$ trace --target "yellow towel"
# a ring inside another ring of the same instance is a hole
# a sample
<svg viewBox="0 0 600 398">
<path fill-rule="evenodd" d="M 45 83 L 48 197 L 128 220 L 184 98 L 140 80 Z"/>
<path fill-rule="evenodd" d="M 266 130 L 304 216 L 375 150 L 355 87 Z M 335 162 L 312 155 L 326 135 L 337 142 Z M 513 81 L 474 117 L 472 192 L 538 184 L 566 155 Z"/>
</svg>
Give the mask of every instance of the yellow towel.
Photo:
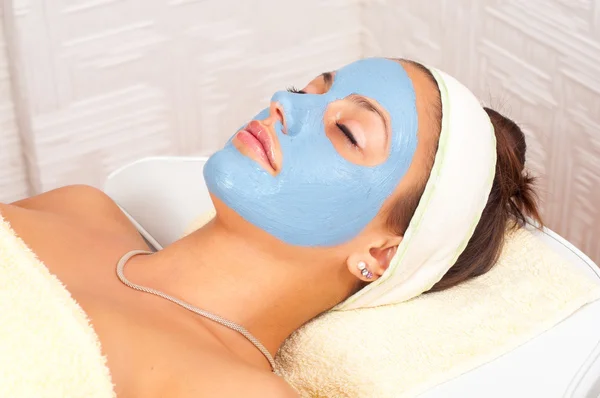
<svg viewBox="0 0 600 398">
<path fill-rule="evenodd" d="M 63 397 L 104 398 L 115 397 L 110 375 L 96 335 L 83 311 L 58 279 L 49 272 L 0 215 L 0 397 L 23 398 Z"/>
<path fill-rule="evenodd" d="M 316 319 L 292 335 L 280 350 L 277 360 L 280 373 L 301 392 L 302 397 L 371 397 L 386 398 L 411 397 L 496 358 L 513 349 L 552 327 L 584 305 L 600 297 L 600 287 L 587 276 L 567 264 L 528 231 L 520 229 L 509 236 L 498 264 L 486 274 L 446 291 L 424 295 L 407 302 L 390 306 L 345 312 L 330 312 Z"/>
<path fill-rule="evenodd" d="M 278 372 L 305 397 L 322 398 L 353 398 L 364 397 L 389 398 L 412 397 L 436 385 L 467 372 L 508 352 L 554 326 L 584 305 L 600 297 L 600 284 L 566 262 L 527 230 L 521 229 L 509 234 L 498 264 L 488 273 L 446 291 L 423 295 L 404 303 L 381 307 L 339 312 L 329 312 L 313 320 L 294 333 L 282 346 L 276 358 Z M 188 233 L 206 223 L 215 213 L 202 216 L 187 229 Z"/>
</svg>

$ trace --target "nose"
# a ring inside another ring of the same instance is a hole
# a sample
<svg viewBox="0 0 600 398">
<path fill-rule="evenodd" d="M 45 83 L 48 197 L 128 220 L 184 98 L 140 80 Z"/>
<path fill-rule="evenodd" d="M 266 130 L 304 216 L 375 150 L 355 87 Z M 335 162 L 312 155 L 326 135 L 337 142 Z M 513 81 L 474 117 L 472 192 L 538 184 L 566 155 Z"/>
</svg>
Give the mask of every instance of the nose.
<svg viewBox="0 0 600 398">
<path fill-rule="evenodd" d="M 274 123 L 281 122 L 283 126 L 283 133 L 290 136 L 295 136 L 303 131 L 302 127 L 311 121 L 311 117 L 318 117 L 319 111 L 327 105 L 328 98 L 322 95 L 304 94 L 291 93 L 287 91 L 278 91 L 272 96 L 269 111 L 269 115 L 267 123 Z"/>
<path fill-rule="evenodd" d="M 268 117 L 262 121 L 265 126 L 271 126 L 275 127 L 276 123 L 279 122 L 282 124 L 282 132 L 287 135 L 286 128 L 286 122 L 283 107 L 279 101 L 272 100 L 270 104 Z"/>
</svg>

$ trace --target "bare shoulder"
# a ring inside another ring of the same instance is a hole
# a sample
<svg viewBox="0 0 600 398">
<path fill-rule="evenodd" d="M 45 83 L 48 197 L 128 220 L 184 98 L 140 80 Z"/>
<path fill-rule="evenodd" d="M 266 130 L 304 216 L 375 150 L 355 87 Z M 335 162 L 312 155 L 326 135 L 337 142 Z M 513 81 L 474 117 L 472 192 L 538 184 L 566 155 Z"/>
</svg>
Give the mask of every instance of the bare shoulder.
<svg viewBox="0 0 600 398">
<path fill-rule="evenodd" d="M 96 207 L 107 208 L 118 207 L 106 194 L 99 189 L 86 185 L 70 185 L 55 189 L 12 203 L 15 206 L 27 209 L 55 213 L 78 215 L 79 216 L 90 213 L 84 208 Z"/>
<path fill-rule="evenodd" d="M 109 228 L 113 231 L 117 229 L 125 233 L 137 233 L 135 228 L 113 200 L 101 190 L 91 186 L 83 185 L 71 185 L 56 189 L 12 203 L 11 205 L 20 208 L 54 214 L 82 222 L 102 228 Z"/>
</svg>

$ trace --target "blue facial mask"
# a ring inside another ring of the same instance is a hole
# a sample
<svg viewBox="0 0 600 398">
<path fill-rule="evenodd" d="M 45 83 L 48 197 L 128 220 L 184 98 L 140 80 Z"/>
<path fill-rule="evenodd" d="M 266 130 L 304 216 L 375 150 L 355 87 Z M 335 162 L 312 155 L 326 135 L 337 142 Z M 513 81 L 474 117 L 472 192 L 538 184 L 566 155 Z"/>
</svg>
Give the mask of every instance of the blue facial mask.
<svg viewBox="0 0 600 398">
<path fill-rule="evenodd" d="M 397 62 L 385 59 L 374 58 L 355 62 L 337 71 L 332 86 L 328 92 L 320 95 L 277 92 L 271 100 L 282 104 L 288 134 L 283 133 L 281 123 L 277 122 L 275 128 L 282 152 L 282 168 L 275 177 L 256 162 L 238 151 L 230 142 L 221 150 L 211 156 L 204 168 L 204 175 L 209 191 L 249 222 L 287 243 L 302 246 L 333 246 L 346 242 L 359 234 L 381 209 L 384 202 L 392 193 L 408 169 L 416 149 L 418 128 L 415 93 L 412 83 L 403 67 Z M 389 112 L 391 119 L 391 141 L 389 157 L 378 166 L 361 166 L 344 159 L 336 150 L 325 133 L 324 114 L 329 104 L 352 94 L 359 94 L 373 99 Z M 265 109 L 256 116 L 256 121 L 269 117 L 269 110 Z"/>
</svg>

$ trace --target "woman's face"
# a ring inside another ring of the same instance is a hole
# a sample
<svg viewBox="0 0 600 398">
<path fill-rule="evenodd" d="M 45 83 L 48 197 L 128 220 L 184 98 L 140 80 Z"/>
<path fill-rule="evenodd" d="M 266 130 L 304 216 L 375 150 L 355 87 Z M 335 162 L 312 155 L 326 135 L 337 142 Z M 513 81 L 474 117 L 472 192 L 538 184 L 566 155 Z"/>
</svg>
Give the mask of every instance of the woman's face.
<svg viewBox="0 0 600 398">
<path fill-rule="evenodd" d="M 247 221 L 288 244 L 303 246 L 334 246 L 347 242 L 356 236 L 375 218 L 407 172 L 417 149 L 418 118 L 415 89 L 402 63 L 386 59 L 366 59 L 352 63 L 334 72 L 321 74 L 299 92 L 280 91 L 273 95 L 270 105 L 233 136 L 223 149 L 215 153 L 205 165 L 204 175 L 210 192 Z"/>
</svg>

